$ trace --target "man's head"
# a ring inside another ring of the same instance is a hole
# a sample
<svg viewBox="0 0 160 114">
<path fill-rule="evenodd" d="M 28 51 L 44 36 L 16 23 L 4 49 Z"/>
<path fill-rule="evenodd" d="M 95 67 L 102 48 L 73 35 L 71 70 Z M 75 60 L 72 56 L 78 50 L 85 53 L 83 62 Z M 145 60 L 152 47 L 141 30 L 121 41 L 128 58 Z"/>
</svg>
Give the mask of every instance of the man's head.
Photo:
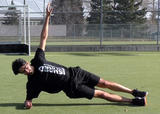
<svg viewBox="0 0 160 114">
<path fill-rule="evenodd" d="M 33 74 L 33 68 L 29 63 L 24 60 L 20 58 L 18 59 L 16 59 L 16 60 L 12 62 L 12 69 L 15 75 L 17 75 L 19 73 L 26 75 L 30 75 Z"/>
</svg>

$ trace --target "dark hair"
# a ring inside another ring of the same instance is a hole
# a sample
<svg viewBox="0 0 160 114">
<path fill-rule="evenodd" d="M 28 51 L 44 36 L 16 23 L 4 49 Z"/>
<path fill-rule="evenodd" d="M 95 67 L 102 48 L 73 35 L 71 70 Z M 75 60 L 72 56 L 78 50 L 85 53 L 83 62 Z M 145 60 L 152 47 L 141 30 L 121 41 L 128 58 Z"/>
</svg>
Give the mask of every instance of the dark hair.
<svg viewBox="0 0 160 114">
<path fill-rule="evenodd" d="M 12 62 L 12 69 L 15 75 L 17 75 L 19 72 L 19 68 L 27 63 L 26 62 L 24 59 L 18 58 L 20 59 L 16 59 L 16 60 Z"/>
</svg>

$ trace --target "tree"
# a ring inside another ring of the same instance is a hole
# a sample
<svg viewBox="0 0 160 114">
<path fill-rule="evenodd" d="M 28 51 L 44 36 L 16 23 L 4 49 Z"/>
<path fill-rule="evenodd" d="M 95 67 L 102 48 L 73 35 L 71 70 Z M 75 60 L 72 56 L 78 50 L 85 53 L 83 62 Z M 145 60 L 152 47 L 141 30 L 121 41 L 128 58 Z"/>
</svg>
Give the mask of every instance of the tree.
<svg viewBox="0 0 160 114">
<path fill-rule="evenodd" d="M 145 23 L 146 19 L 145 16 L 147 11 L 146 11 L 147 9 L 142 7 L 142 0 L 110 0 L 103 0 L 103 6 L 102 4 L 103 12 L 103 23 L 106 24 L 120 24 L 137 23 Z M 91 9 L 90 15 L 91 16 L 86 19 L 90 22 L 88 23 L 100 23 L 100 10 L 101 6 L 100 4 L 101 0 L 92 0 L 91 5 L 92 11 Z"/>
<path fill-rule="evenodd" d="M 91 12 L 89 13 L 89 17 L 87 19 L 88 23 L 91 24 L 99 24 L 100 23 L 101 15 L 101 9 L 102 7 L 103 11 L 108 11 L 108 12 L 112 10 L 111 3 L 111 1 L 105 0 L 103 0 L 103 5 L 101 8 L 101 0 L 91 0 Z"/>
<path fill-rule="evenodd" d="M 8 6 L 8 10 L 5 14 L 6 17 L 3 23 L 3 24 L 10 25 L 17 25 L 19 23 L 18 20 L 18 15 L 16 11 L 17 11 L 16 8 L 15 6 L 14 8 L 14 4 L 13 0 L 11 2 L 11 5 L 13 6 L 9 7 Z"/>
<path fill-rule="evenodd" d="M 126 24 L 130 23 L 141 24 L 142 24 L 146 22 L 146 17 L 145 17 L 147 10 L 147 8 L 143 8 L 142 5 L 142 1 L 144 0 L 114 0 L 114 5 L 112 7 L 114 12 L 112 16 L 113 16 L 112 20 L 110 20 L 110 23 Z"/>
<path fill-rule="evenodd" d="M 156 24 L 157 18 L 156 20 L 157 15 L 158 5 L 158 0 L 144 0 L 142 5 L 145 7 L 147 7 L 148 13 L 147 11 L 148 15 L 147 16 L 148 20 L 150 20 L 152 24 Z"/>
<path fill-rule="evenodd" d="M 67 26 L 67 34 L 72 34 L 73 32 L 73 26 L 70 25 L 77 24 L 84 24 L 83 9 L 82 4 L 82 0 L 55 0 L 57 1 L 53 1 L 55 2 L 53 3 L 55 7 L 54 10 L 53 14 L 55 14 L 51 17 L 52 23 L 53 24 L 66 24 Z M 77 33 L 82 33 L 80 32 L 81 30 L 79 29 L 82 29 L 83 28 L 78 29 L 80 30 L 80 31 L 77 31 Z"/>
</svg>

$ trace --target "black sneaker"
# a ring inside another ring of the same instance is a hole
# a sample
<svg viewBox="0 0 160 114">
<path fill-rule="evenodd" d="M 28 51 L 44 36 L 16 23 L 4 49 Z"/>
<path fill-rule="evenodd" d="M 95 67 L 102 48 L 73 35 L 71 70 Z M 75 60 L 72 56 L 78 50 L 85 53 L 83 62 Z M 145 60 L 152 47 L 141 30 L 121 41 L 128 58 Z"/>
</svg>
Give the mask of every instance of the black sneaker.
<svg viewBox="0 0 160 114">
<path fill-rule="evenodd" d="M 137 97 L 131 100 L 133 101 L 131 102 L 133 105 L 140 106 L 146 106 L 147 104 L 147 102 L 146 97 L 140 98 L 142 97 Z"/>
<path fill-rule="evenodd" d="M 134 89 L 132 95 L 136 97 L 146 97 L 148 94 L 148 92 L 142 91 L 140 91 L 136 89 Z"/>
</svg>

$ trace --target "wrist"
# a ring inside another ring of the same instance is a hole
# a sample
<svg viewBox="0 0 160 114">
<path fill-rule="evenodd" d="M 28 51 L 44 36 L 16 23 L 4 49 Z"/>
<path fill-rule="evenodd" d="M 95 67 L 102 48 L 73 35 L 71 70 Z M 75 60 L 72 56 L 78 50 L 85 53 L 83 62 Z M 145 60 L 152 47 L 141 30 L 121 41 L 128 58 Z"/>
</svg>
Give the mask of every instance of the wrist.
<svg viewBox="0 0 160 114">
<path fill-rule="evenodd" d="M 47 14 L 46 17 L 49 18 L 50 18 L 50 14 Z"/>
<path fill-rule="evenodd" d="M 32 100 L 27 100 L 24 102 L 29 101 L 27 102 L 32 102 Z"/>
<path fill-rule="evenodd" d="M 46 20 L 49 20 L 50 18 L 50 16 L 48 14 L 46 17 Z"/>
</svg>

